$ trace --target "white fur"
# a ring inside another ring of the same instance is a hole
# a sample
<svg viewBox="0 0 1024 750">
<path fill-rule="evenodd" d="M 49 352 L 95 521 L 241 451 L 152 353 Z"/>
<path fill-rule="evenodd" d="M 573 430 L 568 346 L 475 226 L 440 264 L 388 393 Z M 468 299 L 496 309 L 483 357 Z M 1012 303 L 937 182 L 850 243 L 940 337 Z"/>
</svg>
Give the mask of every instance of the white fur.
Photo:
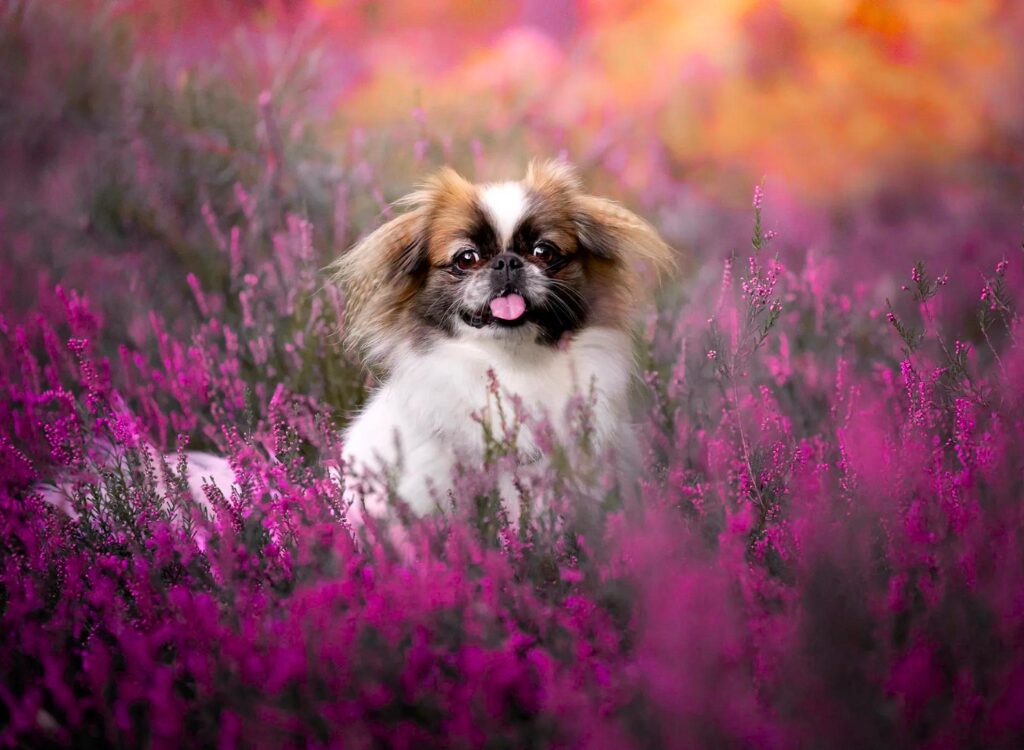
<svg viewBox="0 0 1024 750">
<path fill-rule="evenodd" d="M 190 490 L 198 502 L 212 516 L 213 510 L 209 503 L 203 490 L 203 484 L 207 483 L 217 487 L 226 498 L 230 498 L 235 484 L 235 477 L 234 472 L 226 458 L 203 452 L 190 451 L 186 453 L 187 461 L 187 478 Z M 170 466 L 174 467 L 177 460 L 176 454 L 169 454 L 164 458 Z"/>
<path fill-rule="evenodd" d="M 627 424 L 627 394 L 632 374 L 632 347 L 629 335 L 621 330 L 593 327 L 581 331 L 563 349 L 542 345 L 525 338 L 519 341 L 484 337 L 445 339 L 424 353 L 406 349 L 394 357 L 395 369 L 344 434 L 343 456 L 349 473 L 391 475 L 399 496 L 418 514 L 429 513 L 446 494 L 457 460 L 479 465 L 483 461 L 484 441 L 481 425 L 471 415 L 480 414 L 491 423 L 495 435 L 501 435 L 498 414 L 488 390 L 488 370 L 497 375 L 507 416 L 512 414 L 509 395 L 519 396 L 528 414 L 537 417 L 549 416 L 558 439 L 568 445 L 578 439 L 564 415 L 573 395 L 594 393 L 592 446 L 599 455 L 609 449 L 628 454 L 633 435 Z M 539 453 L 528 431 L 518 437 L 519 454 L 531 457 Z M 371 513 L 383 512 L 383 496 L 379 491 L 366 500 Z"/>
<path fill-rule="evenodd" d="M 526 193 L 521 183 L 517 182 L 504 182 L 486 185 L 482 187 L 480 193 L 480 201 L 492 220 L 500 235 L 500 242 L 502 247 L 507 247 L 509 241 L 517 224 L 525 212 L 527 207 Z"/>
</svg>

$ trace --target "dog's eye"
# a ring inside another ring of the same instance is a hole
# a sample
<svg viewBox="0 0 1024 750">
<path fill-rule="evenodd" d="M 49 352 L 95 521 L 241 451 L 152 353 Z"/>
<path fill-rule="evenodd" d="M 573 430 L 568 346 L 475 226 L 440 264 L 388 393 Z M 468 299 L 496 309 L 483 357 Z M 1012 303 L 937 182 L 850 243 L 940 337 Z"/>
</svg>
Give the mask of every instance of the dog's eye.
<svg viewBox="0 0 1024 750">
<path fill-rule="evenodd" d="M 552 243 L 545 241 L 541 241 L 535 245 L 532 251 L 532 257 L 537 260 L 543 262 L 549 262 L 556 256 L 557 251 Z"/>
<path fill-rule="evenodd" d="M 476 250 L 470 249 L 465 249 L 456 254 L 453 263 L 456 268 L 463 271 L 469 270 L 478 265 L 481 259 L 480 255 Z"/>
</svg>

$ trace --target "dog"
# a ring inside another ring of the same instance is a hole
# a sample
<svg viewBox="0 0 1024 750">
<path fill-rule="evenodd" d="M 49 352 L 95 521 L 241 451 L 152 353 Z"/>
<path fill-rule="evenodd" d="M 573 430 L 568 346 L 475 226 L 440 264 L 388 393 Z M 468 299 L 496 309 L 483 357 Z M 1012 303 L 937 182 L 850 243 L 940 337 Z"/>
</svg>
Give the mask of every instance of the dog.
<svg viewBox="0 0 1024 750">
<path fill-rule="evenodd" d="M 382 382 L 344 432 L 342 457 L 350 496 L 362 500 L 361 510 L 375 514 L 387 512 L 388 497 L 397 494 L 415 514 L 427 514 L 446 498 L 456 466 L 477 467 L 484 461 L 488 436 L 500 435 L 506 415 L 496 401 L 514 402 L 522 413 L 546 419 L 563 445 L 577 439 L 566 410 L 583 395 L 590 408 L 590 452 L 626 466 L 636 453 L 635 436 L 629 423 L 628 396 L 635 373 L 632 331 L 642 292 L 642 267 L 658 275 L 674 268 L 674 253 L 650 224 L 617 203 L 585 193 L 578 174 L 564 162 L 532 162 L 522 180 L 475 185 L 447 167 L 395 205 L 404 211 L 365 237 L 331 266 L 332 279 L 345 290 L 347 339 L 380 374 Z M 514 441 L 521 462 L 544 460 L 537 436 L 527 430 Z M 504 504 L 514 503 L 514 487 L 506 476 L 501 493 Z"/>
<path fill-rule="evenodd" d="M 643 298 L 640 269 L 646 265 L 656 276 L 674 268 L 673 252 L 649 223 L 612 201 L 586 194 L 575 171 L 563 162 L 532 162 L 522 180 L 476 185 L 446 167 L 396 204 L 404 211 L 365 237 L 330 266 L 331 279 L 345 290 L 346 337 L 383 381 L 343 433 L 342 470 L 329 469 L 350 503 L 349 521 L 358 525 L 366 512 L 378 517 L 389 512 L 396 494 L 415 515 L 429 514 L 445 499 L 457 466 L 478 467 L 484 462 L 488 436 L 501 438 L 507 429 L 499 400 L 532 420 L 546 420 L 563 446 L 578 441 L 579 423 L 567 413 L 582 400 L 587 405 L 590 454 L 624 468 L 636 465 L 636 439 L 629 421 L 629 392 L 635 375 L 632 330 L 638 305 Z M 200 507 L 213 513 L 201 485 L 210 483 L 228 497 L 236 480 L 225 457 L 187 451 L 187 484 Z M 545 452 L 536 433 L 525 428 L 515 435 L 516 462 L 543 466 Z M 44 498 L 73 515 L 66 483 L 39 487 Z M 500 489 L 504 506 L 515 517 L 517 489 L 507 474 Z M 165 493 L 168 479 L 159 471 L 158 490 Z M 156 465 L 156 448 L 145 446 Z"/>
</svg>

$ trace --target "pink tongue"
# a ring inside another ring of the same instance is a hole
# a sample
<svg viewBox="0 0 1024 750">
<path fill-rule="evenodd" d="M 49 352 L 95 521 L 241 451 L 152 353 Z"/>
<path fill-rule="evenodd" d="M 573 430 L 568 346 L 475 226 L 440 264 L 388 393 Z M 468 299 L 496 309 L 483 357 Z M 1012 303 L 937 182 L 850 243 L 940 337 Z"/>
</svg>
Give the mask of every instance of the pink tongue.
<svg viewBox="0 0 1024 750">
<path fill-rule="evenodd" d="M 516 320 L 524 314 L 526 308 L 524 298 L 518 294 L 511 294 L 493 299 L 490 303 L 490 310 L 495 317 L 500 319 L 509 321 Z"/>
</svg>

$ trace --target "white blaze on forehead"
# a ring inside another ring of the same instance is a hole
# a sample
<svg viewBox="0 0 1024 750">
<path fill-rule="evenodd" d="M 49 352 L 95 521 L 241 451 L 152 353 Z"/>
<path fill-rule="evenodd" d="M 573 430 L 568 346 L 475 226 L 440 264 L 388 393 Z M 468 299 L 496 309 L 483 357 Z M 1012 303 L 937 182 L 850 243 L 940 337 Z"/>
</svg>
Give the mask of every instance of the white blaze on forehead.
<svg viewBox="0 0 1024 750">
<path fill-rule="evenodd" d="M 507 247 L 513 231 L 526 209 L 526 194 L 521 184 L 517 182 L 504 182 L 484 186 L 481 190 L 480 197 L 482 205 L 492 219 L 495 229 L 499 235 L 502 247 Z"/>
</svg>

